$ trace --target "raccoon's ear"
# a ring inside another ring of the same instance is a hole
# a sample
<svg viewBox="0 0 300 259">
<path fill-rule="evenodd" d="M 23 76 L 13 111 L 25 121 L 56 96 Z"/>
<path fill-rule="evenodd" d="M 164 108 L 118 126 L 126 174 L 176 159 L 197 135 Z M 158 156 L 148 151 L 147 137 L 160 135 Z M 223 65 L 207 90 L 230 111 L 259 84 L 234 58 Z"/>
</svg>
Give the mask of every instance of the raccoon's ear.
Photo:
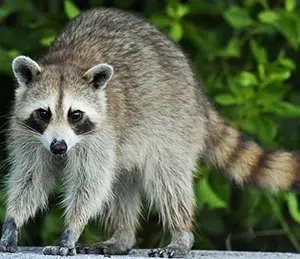
<svg viewBox="0 0 300 259">
<path fill-rule="evenodd" d="M 12 64 L 12 68 L 15 76 L 20 86 L 26 86 L 31 82 L 33 78 L 41 72 L 41 69 L 39 65 L 34 61 L 28 57 L 24 56 L 18 56 L 13 60 Z"/>
<path fill-rule="evenodd" d="M 91 84 L 97 89 L 104 89 L 106 86 L 107 82 L 111 79 L 113 72 L 113 67 L 107 64 L 99 64 L 95 66 L 94 66 L 84 73 L 83 77 L 87 79 L 89 83 L 90 84 Z"/>
</svg>

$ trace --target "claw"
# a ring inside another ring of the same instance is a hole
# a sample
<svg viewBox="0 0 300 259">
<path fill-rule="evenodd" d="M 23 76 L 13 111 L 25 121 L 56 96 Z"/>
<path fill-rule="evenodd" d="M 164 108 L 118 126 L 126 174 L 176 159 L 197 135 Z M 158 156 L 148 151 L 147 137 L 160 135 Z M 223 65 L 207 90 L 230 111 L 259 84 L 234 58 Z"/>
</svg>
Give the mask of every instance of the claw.
<svg viewBox="0 0 300 259">
<path fill-rule="evenodd" d="M 153 249 L 149 251 L 148 256 L 151 257 L 155 257 L 155 253 L 154 249 Z"/>
<path fill-rule="evenodd" d="M 17 246 L 6 244 L 1 244 L 0 247 L 0 252 L 6 252 L 15 253 L 17 250 Z"/>
<path fill-rule="evenodd" d="M 71 248 L 58 246 L 47 246 L 43 249 L 43 253 L 46 255 L 62 255 L 60 256 L 75 255 L 76 253 L 76 252 L 75 248 Z"/>
<path fill-rule="evenodd" d="M 64 256 L 68 254 L 68 250 L 70 250 L 66 247 L 61 247 L 59 250 L 59 255 Z"/>
<path fill-rule="evenodd" d="M 187 249 L 179 248 L 165 247 L 167 248 L 163 248 L 153 249 L 149 251 L 148 256 L 151 257 L 169 258 L 178 257 L 184 257 L 188 252 L 188 250 Z"/>
<path fill-rule="evenodd" d="M 159 257 L 165 257 L 165 253 L 166 253 L 168 252 L 164 249 L 161 249 L 158 254 Z"/>
<path fill-rule="evenodd" d="M 68 255 L 72 256 L 75 255 L 76 255 L 76 250 L 77 249 L 74 248 L 70 249 Z"/>
</svg>

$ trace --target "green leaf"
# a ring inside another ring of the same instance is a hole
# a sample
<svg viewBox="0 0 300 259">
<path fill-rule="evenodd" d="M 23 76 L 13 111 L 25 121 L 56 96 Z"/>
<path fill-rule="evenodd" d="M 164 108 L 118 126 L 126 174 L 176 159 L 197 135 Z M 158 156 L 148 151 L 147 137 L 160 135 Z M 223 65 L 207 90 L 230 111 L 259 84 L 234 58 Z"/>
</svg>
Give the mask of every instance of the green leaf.
<svg viewBox="0 0 300 259">
<path fill-rule="evenodd" d="M 296 65 L 294 61 L 291 59 L 287 58 L 283 58 L 279 60 L 279 64 L 291 70 L 292 70 L 296 69 Z"/>
<path fill-rule="evenodd" d="M 257 0 L 257 2 L 259 2 L 262 6 L 264 9 L 270 9 L 268 2 L 268 0 Z"/>
<path fill-rule="evenodd" d="M 65 0 L 64 3 L 64 9 L 66 14 L 69 19 L 71 19 L 75 17 L 80 13 L 80 9 L 70 0 Z"/>
<path fill-rule="evenodd" d="M 55 35 L 47 37 L 41 39 L 40 42 L 43 46 L 49 46 L 55 39 Z"/>
<path fill-rule="evenodd" d="M 260 121 L 258 129 L 258 134 L 261 140 L 265 143 L 271 143 L 277 134 L 277 126 L 275 122 L 270 119 L 266 117 L 262 117 L 260 120 Z"/>
<path fill-rule="evenodd" d="M 297 196 L 293 193 L 286 193 L 285 195 L 285 199 L 287 202 L 289 212 L 293 219 L 298 223 L 300 223 L 300 213 L 298 203 Z"/>
<path fill-rule="evenodd" d="M 276 81 L 284 81 L 290 78 L 291 74 L 290 70 L 286 68 L 285 68 L 276 67 L 271 70 L 269 75 L 268 78 L 271 82 Z"/>
<path fill-rule="evenodd" d="M 215 101 L 219 104 L 227 106 L 228 105 L 233 105 L 238 103 L 238 101 L 236 97 L 232 95 L 228 94 L 220 94 L 215 97 Z"/>
<path fill-rule="evenodd" d="M 260 64 L 259 63 L 258 68 L 259 77 L 263 82 L 265 79 L 265 69 L 264 65 Z"/>
<path fill-rule="evenodd" d="M 272 107 L 282 100 L 283 97 L 284 99 L 285 92 L 286 92 L 284 87 L 282 86 L 276 86 L 272 84 L 268 87 L 265 87 L 260 89 L 259 94 L 257 99 L 256 97 L 256 103 L 263 107 L 265 111 L 270 112 L 268 111 L 273 111 Z"/>
<path fill-rule="evenodd" d="M 263 11 L 258 14 L 258 19 L 262 22 L 268 24 L 274 24 L 279 19 L 278 15 L 275 11 L 271 11 L 267 10 L 268 11 Z"/>
<path fill-rule="evenodd" d="M 228 44 L 226 48 L 226 52 L 228 56 L 235 57 L 239 57 L 240 55 L 240 42 L 238 38 L 232 38 Z"/>
<path fill-rule="evenodd" d="M 294 12 L 290 12 L 280 9 L 279 9 L 275 11 L 269 11 L 271 10 L 261 12 L 258 16 L 259 20 L 264 23 L 270 25 L 279 32 L 287 39 L 294 49 L 297 49 L 298 45 L 300 41 L 300 19 L 298 15 Z"/>
<path fill-rule="evenodd" d="M 183 35 L 183 30 L 182 25 L 178 22 L 174 22 L 172 25 L 171 29 L 169 33 L 170 36 L 174 41 L 179 42 Z"/>
<path fill-rule="evenodd" d="M 240 42 L 238 38 L 232 38 L 227 45 L 226 48 L 220 51 L 219 56 L 224 57 L 240 57 Z"/>
<path fill-rule="evenodd" d="M 175 19 L 176 19 L 176 13 L 174 5 L 168 4 L 166 10 L 166 14 L 167 12 L 168 17 Z"/>
<path fill-rule="evenodd" d="M 243 130 L 247 131 L 249 133 L 254 135 L 259 136 L 259 138 L 263 143 L 268 144 L 274 139 L 277 134 L 277 126 L 273 121 L 266 117 L 259 117 L 257 118 L 249 119 L 245 120 L 242 126 Z"/>
<path fill-rule="evenodd" d="M 300 19 L 298 15 L 294 12 L 278 11 L 279 17 L 278 21 L 277 21 L 272 24 L 276 30 L 280 32 L 289 42 L 291 46 L 295 49 L 297 49 L 300 41 Z"/>
<path fill-rule="evenodd" d="M 226 203 L 222 198 L 218 196 L 210 186 L 206 178 L 203 178 L 197 185 L 197 193 L 198 199 L 209 205 L 212 208 L 227 208 L 227 204 Z"/>
<path fill-rule="evenodd" d="M 234 28 L 237 29 L 241 29 L 246 28 L 252 25 L 253 24 L 253 20 L 250 17 L 247 10 L 239 7 L 231 7 L 225 11 L 224 16 L 225 20 Z"/>
<path fill-rule="evenodd" d="M 251 51 L 255 58 L 258 63 L 264 64 L 268 62 L 268 58 L 266 50 L 258 44 L 255 40 L 251 40 L 250 43 L 250 45 Z"/>
<path fill-rule="evenodd" d="M 16 50 L 11 50 L 7 52 L 8 56 L 12 59 L 13 59 L 19 55 L 20 55 L 20 52 Z"/>
<path fill-rule="evenodd" d="M 236 78 L 232 78 L 234 79 L 229 81 L 228 84 L 232 93 L 234 93 L 235 98 L 239 101 L 236 102 L 240 104 L 240 103 L 246 101 L 250 99 L 254 96 L 255 92 L 254 87 L 250 86 L 243 86 L 238 82 L 237 82 Z"/>
<path fill-rule="evenodd" d="M 245 71 L 241 72 L 236 78 L 236 82 L 241 85 L 244 86 L 250 86 L 257 85 L 258 83 L 258 81 L 255 75 L 252 73 Z"/>
<path fill-rule="evenodd" d="M 177 4 L 169 4 L 167 7 L 166 11 L 168 16 L 173 19 L 178 20 L 180 19 L 189 13 L 190 13 L 190 9 L 188 5 L 183 4 L 179 4 L 175 3 Z"/>
<path fill-rule="evenodd" d="M 172 23 L 171 19 L 168 17 L 161 15 L 153 15 L 150 19 L 152 23 L 156 26 L 160 28 L 166 27 Z"/>
<path fill-rule="evenodd" d="M 223 176 L 214 177 L 216 176 L 213 174 L 209 174 L 208 179 L 209 182 L 211 187 L 214 191 L 218 197 L 222 197 L 222 199 L 227 205 L 230 201 L 231 187 L 230 181 L 227 177 Z"/>
<path fill-rule="evenodd" d="M 296 0 L 285 0 L 285 9 L 290 12 L 294 11 L 296 7 Z"/>
<path fill-rule="evenodd" d="M 188 14 L 189 12 L 190 14 L 190 10 L 188 5 L 186 5 L 180 4 L 177 9 L 176 12 L 177 16 L 179 19 Z"/>
<path fill-rule="evenodd" d="M 287 117 L 299 117 L 300 115 L 300 107 L 299 107 L 287 102 L 280 102 L 273 107 L 273 108 L 276 114 L 280 116 Z"/>
</svg>

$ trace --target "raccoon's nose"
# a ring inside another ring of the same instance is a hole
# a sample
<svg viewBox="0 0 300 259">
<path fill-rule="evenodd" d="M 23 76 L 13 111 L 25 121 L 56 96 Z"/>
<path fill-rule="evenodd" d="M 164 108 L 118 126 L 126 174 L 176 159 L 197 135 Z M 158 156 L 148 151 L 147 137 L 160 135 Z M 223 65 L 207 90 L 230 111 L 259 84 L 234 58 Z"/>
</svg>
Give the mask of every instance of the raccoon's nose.
<svg viewBox="0 0 300 259">
<path fill-rule="evenodd" d="M 50 150 L 52 153 L 56 155 L 60 155 L 64 154 L 67 150 L 67 145 L 65 141 L 63 140 L 59 141 L 58 142 L 55 138 L 50 145 Z"/>
</svg>

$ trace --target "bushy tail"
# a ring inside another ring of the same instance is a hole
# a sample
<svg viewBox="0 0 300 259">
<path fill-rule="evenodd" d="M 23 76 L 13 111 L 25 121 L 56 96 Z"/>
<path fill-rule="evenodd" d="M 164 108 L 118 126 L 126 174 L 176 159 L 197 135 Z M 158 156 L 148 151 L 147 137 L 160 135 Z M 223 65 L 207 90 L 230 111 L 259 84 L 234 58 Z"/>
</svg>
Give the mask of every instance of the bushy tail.
<svg viewBox="0 0 300 259">
<path fill-rule="evenodd" d="M 207 160 L 235 181 L 241 184 L 246 183 L 253 184 L 264 189 L 281 190 L 300 188 L 300 155 L 295 153 L 273 150 L 264 149 L 254 142 L 246 140 L 243 134 L 231 127 L 215 113 L 210 116 L 209 129 L 209 134 L 206 145 L 206 155 Z"/>
</svg>

